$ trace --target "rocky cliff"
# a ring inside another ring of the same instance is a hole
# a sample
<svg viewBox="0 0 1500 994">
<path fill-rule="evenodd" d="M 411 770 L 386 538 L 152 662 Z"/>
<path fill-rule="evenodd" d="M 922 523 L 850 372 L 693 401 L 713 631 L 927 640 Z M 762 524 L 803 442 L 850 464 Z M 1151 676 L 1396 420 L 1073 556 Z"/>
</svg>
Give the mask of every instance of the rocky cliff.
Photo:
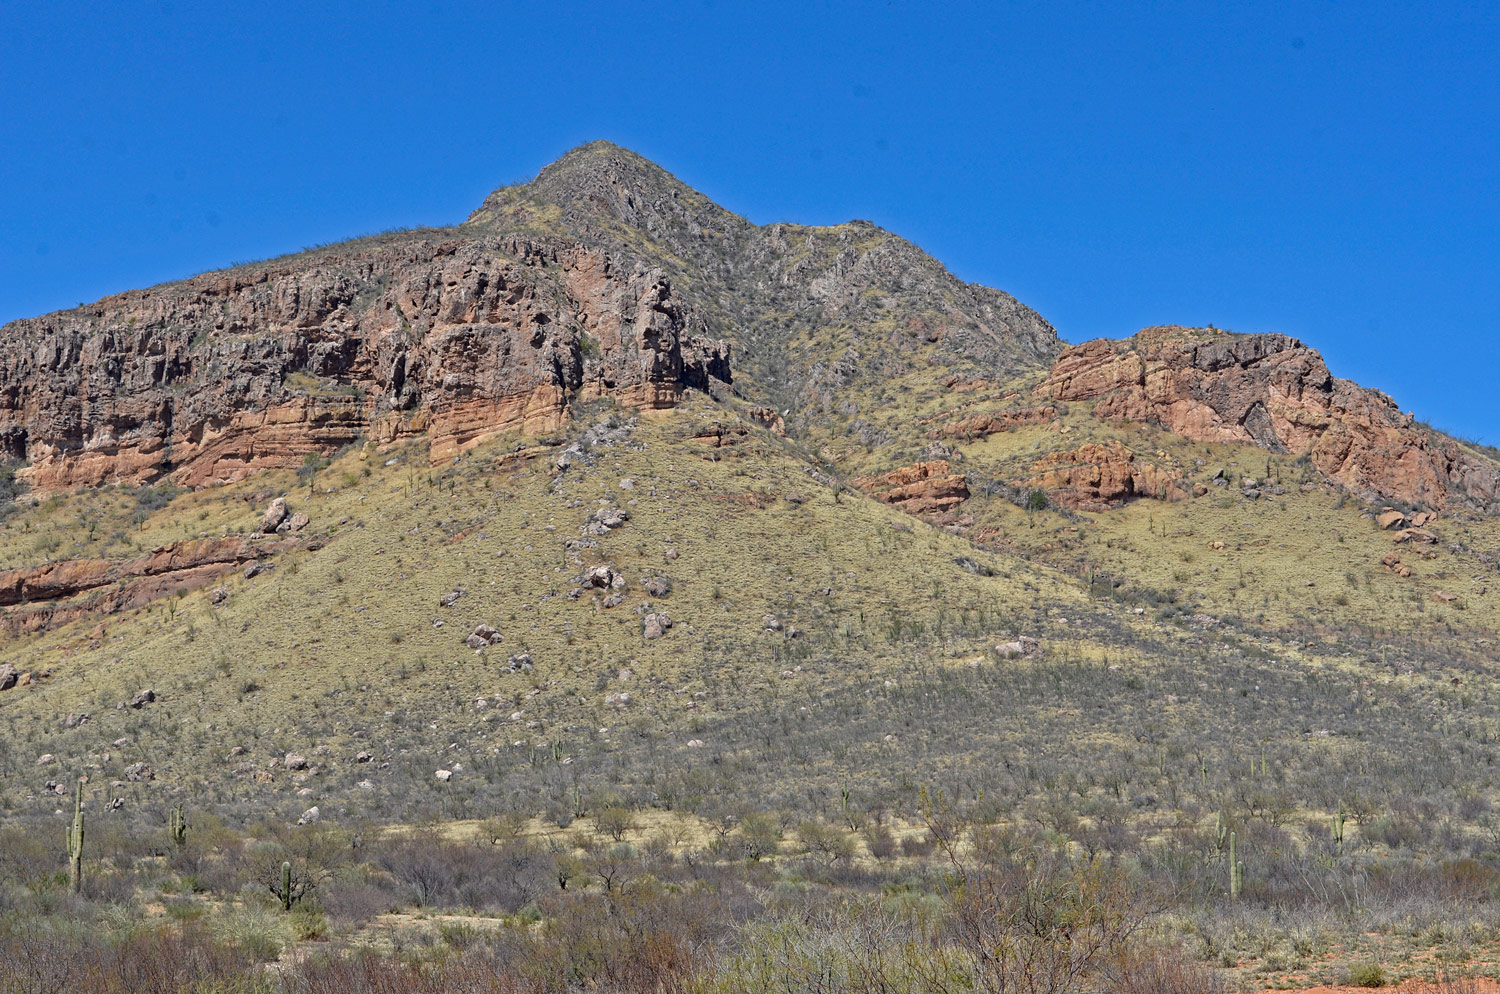
<svg viewBox="0 0 1500 994">
<path fill-rule="evenodd" d="M 12 323 L 0 330 L 0 454 L 27 463 L 20 475 L 41 490 L 118 481 L 137 484 L 167 477 L 187 487 L 234 480 L 264 467 L 290 467 L 363 436 L 383 442 L 424 432 L 437 462 L 497 432 L 518 429 L 534 434 L 555 430 L 566 418 L 571 402 L 607 394 L 631 406 L 659 408 L 674 405 L 685 390 L 730 381 L 728 345 L 701 335 L 701 321 L 681 305 L 662 272 L 619 267 L 601 253 L 556 242 L 415 235 L 389 238 L 110 297 L 86 308 Z"/>
<path fill-rule="evenodd" d="M 1332 376 L 1318 352 L 1283 334 L 1237 335 L 1212 330 L 1165 327 L 1148 329 L 1125 341 L 1097 340 L 1064 350 L 1037 393 L 1057 401 L 1093 401 L 1095 414 L 1104 419 L 1150 421 L 1193 440 L 1250 443 L 1272 451 L 1305 455 L 1323 475 L 1364 496 L 1443 508 L 1460 505 L 1491 511 L 1500 507 L 1500 464 L 1416 422 L 1384 394 Z"/>
</svg>

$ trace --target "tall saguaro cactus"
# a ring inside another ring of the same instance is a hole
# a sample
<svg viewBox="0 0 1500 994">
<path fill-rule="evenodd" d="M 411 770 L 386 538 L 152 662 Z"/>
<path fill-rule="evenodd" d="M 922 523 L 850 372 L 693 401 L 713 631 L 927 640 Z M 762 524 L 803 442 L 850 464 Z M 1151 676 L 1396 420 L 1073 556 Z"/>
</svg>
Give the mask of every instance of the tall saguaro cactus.
<svg viewBox="0 0 1500 994">
<path fill-rule="evenodd" d="M 1243 880 L 1243 863 L 1237 860 L 1237 836 L 1235 832 L 1230 832 L 1228 850 L 1229 890 L 1231 899 L 1237 899 L 1241 891 Z"/>
<path fill-rule="evenodd" d="M 79 779 L 76 787 L 74 816 L 72 824 L 67 831 L 67 847 L 69 858 L 69 879 L 71 890 L 75 893 L 80 892 L 82 881 L 82 856 L 85 833 L 85 818 L 82 807 L 83 791 L 83 780 Z"/>
<path fill-rule="evenodd" d="M 292 888 L 292 869 L 289 861 L 283 861 L 281 869 L 281 895 L 284 911 L 290 912 L 293 903 Z"/>
<path fill-rule="evenodd" d="M 171 807 L 169 814 L 169 835 L 176 847 L 180 849 L 185 846 L 187 827 L 184 814 L 181 805 Z"/>
</svg>

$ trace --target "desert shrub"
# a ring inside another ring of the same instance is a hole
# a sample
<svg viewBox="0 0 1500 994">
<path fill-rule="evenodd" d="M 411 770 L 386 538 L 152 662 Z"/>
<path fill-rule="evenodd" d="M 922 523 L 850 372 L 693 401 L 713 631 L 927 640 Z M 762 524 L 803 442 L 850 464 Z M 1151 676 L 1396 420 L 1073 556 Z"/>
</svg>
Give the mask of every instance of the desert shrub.
<svg viewBox="0 0 1500 994">
<path fill-rule="evenodd" d="M 1374 963 L 1365 963 L 1351 967 L 1346 978 L 1346 983 L 1351 986 L 1369 988 L 1377 988 L 1385 986 L 1389 983 L 1388 975 L 1381 965 Z"/>
<path fill-rule="evenodd" d="M 552 860 L 545 852 L 525 842 L 512 841 L 498 845 L 473 845 L 424 836 L 382 840 L 377 847 L 374 861 L 398 883 L 400 899 L 421 907 L 456 907 L 513 912 L 536 899 L 551 886 Z"/>
</svg>

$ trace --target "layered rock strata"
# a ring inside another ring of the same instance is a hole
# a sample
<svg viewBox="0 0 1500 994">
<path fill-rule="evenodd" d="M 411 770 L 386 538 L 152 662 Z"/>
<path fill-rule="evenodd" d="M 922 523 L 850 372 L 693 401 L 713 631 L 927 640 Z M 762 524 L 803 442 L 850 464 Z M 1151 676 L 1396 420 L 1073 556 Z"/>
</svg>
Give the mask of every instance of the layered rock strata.
<svg viewBox="0 0 1500 994">
<path fill-rule="evenodd" d="M 954 472 L 948 460 L 932 460 L 905 466 L 884 474 L 857 478 L 855 482 L 858 487 L 882 502 L 896 506 L 908 513 L 920 515 L 941 514 L 950 511 L 969 498 L 970 494 L 965 475 Z"/>
<path fill-rule="evenodd" d="M 1385 394 L 1332 376 L 1318 352 L 1283 334 L 1239 335 L 1210 330 L 1169 327 L 1149 329 L 1125 341 L 1095 340 L 1064 350 L 1037 393 L 1057 401 L 1094 401 L 1094 413 L 1101 418 L 1150 421 L 1192 440 L 1250 443 L 1272 451 L 1305 455 L 1323 475 L 1362 495 L 1442 508 L 1460 504 L 1488 511 L 1500 509 L 1500 466 L 1452 439 L 1417 424 Z"/>
<path fill-rule="evenodd" d="M 113 613 L 137 607 L 165 596 L 201 588 L 241 566 L 285 547 L 286 542 L 256 545 L 241 536 L 218 539 L 190 540 L 155 549 L 140 557 L 127 560 L 86 559 L 55 562 L 39 566 L 0 571 L 0 629 L 11 634 L 40 630 L 90 615 Z"/>
<path fill-rule="evenodd" d="M 233 481 L 264 468 L 290 467 L 364 436 L 382 443 L 425 432 L 434 461 L 442 461 L 499 432 L 547 433 L 566 421 L 571 403 L 606 395 L 638 408 L 671 407 L 688 390 L 730 380 L 728 346 L 699 334 L 702 324 L 679 303 L 659 270 L 617 270 L 606 257 L 578 246 L 511 239 L 459 239 L 403 235 L 109 297 L 85 308 L 11 323 L 0 329 L 0 456 L 27 464 L 19 475 L 41 491 L 112 482 L 143 483 L 166 477 L 186 487 Z"/>
</svg>

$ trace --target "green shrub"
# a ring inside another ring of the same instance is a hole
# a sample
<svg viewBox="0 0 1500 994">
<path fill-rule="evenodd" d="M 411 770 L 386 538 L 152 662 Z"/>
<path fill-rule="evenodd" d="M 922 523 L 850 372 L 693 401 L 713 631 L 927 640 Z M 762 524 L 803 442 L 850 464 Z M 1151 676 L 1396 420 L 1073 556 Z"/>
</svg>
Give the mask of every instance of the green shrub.
<svg viewBox="0 0 1500 994">
<path fill-rule="evenodd" d="M 1386 986 L 1389 982 L 1388 976 L 1381 965 L 1374 963 L 1367 963 L 1357 965 L 1351 968 L 1347 977 L 1347 982 L 1350 986 L 1370 988 L 1377 988 Z"/>
</svg>

